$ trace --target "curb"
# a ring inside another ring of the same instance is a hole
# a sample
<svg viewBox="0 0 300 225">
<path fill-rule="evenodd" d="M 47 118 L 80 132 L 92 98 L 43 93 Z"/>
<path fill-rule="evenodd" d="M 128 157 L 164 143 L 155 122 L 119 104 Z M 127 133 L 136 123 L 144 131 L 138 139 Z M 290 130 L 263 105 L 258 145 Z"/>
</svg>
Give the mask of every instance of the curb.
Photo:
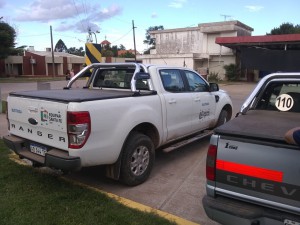
<svg viewBox="0 0 300 225">
<path fill-rule="evenodd" d="M 68 178 L 62 177 L 60 178 L 75 185 L 77 185 L 91 190 L 94 191 L 104 194 L 120 203 L 128 207 L 139 210 L 145 212 L 154 213 L 171 221 L 172 222 L 174 222 L 179 225 L 201 225 L 174 215 L 142 204 L 119 196 L 111 193 L 107 192 L 101 190 L 87 185 L 70 179 Z"/>
<path fill-rule="evenodd" d="M 172 214 L 156 209 L 128 199 L 119 196 L 90 186 L 80 182 L 64 177 L 58 177 L 61 179 L 74 185 L 75 185 L 86 188 L 90 190 L 104 194 L 122 204 L 128 207 L 144 212 L 153 213 L 158 215 L 172 222 L 174 222 L 179 225 L 201 225 L 182 218 Z M 10 159 L 15 162 L 21 165 L 25 166 L 29 166 L 29 164 L 18 158 L 16 154 L 12 152 L 9 156 Z"/>
</svg>

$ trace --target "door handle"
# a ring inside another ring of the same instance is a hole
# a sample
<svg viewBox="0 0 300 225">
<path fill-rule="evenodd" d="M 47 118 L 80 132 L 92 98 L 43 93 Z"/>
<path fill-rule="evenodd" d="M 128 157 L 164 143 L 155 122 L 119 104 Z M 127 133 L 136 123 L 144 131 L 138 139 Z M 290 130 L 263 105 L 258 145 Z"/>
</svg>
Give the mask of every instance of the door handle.
<svg viewBox="0 0 300 225">
<path fill-rule="evenodd" d="M 193 100 L 196 102 L 200 102 L 201 100 L 201 98 L 199 97 L 197 97 Z"/>
<path fill-rule="evenodd" d="M 171 99 L 167 102 L 170 104 L 172 104 L 176 103 L 176 100 L 175 99 Z"/>
</svg>

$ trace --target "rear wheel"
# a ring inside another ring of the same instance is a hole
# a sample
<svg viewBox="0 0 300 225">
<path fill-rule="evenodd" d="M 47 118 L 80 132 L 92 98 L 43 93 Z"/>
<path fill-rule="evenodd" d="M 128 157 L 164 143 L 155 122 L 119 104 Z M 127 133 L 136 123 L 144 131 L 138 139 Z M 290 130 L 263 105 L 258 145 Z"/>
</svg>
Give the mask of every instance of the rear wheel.
<svg viewBox="0 0 300 225">
<path fill-rule="evenodd" d="M 144 182 L 149 176 L 153 167 L 155 158 L 155 151 L 154 146 L 150 138 L 143 134 L 137 132 L 133 132 L 129 137 L 125 145 L 122 157 L 121 168 L 121 180 L 126 184 L 132 186 L 140 184 Z"/>
</svg>

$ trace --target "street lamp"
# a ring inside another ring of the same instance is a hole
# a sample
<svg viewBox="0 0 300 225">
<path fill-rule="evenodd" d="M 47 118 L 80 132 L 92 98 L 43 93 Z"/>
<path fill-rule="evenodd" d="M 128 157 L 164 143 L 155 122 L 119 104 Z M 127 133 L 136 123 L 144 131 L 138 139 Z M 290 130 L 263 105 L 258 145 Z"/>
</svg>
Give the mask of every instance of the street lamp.
<svg viewBox="0 0 300 225">
<path fill-rule="evenodd" d="M 97 30 L 95 34 L 95 32 L 91 32 L 93 33 L 95 37 L 96 43 L 97 45 L 97 38 L 96 33 L 101 33 Z"/>
<path fill-rule="evenodd" d="M 92 32 L 90 28 L 88 31 L 89 35 L 89 39 L 92 43 L 92 39 L 91 34 L 94 34 L 96 42 L 97 45 L 97 38 L 96 33 L 97 33 L 101 33 L 97 30 L 95 34 L 95 32 Z"/>
</svg>

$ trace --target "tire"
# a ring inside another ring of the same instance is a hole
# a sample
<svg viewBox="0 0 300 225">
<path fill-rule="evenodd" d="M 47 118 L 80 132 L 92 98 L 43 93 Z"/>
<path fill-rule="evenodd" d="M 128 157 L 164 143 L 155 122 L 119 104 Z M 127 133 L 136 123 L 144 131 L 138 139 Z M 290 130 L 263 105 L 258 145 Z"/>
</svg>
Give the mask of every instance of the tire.
<svg viewBox="0 0 300 225">
<path fill-rule="evenodd" d="M 154 146 L 150 138 L 143 134 L 137 132 L 133 132 L 129 137 L 125 145 L 122 156 L 121 167 L 121 181 L 127 185 L 132 186 L 138 185 L 144 182 L 149 176 L 153 167 L 155 158 L 155 151 Z"/>
<path fill-rule="evenodd" d="M 216 127 L 218 127 L 226 123 L 227 121 L 228 114 L 227 110 L 222 109 L 219 116 L 218 121 L 216 125 Z"/>
</svg>

